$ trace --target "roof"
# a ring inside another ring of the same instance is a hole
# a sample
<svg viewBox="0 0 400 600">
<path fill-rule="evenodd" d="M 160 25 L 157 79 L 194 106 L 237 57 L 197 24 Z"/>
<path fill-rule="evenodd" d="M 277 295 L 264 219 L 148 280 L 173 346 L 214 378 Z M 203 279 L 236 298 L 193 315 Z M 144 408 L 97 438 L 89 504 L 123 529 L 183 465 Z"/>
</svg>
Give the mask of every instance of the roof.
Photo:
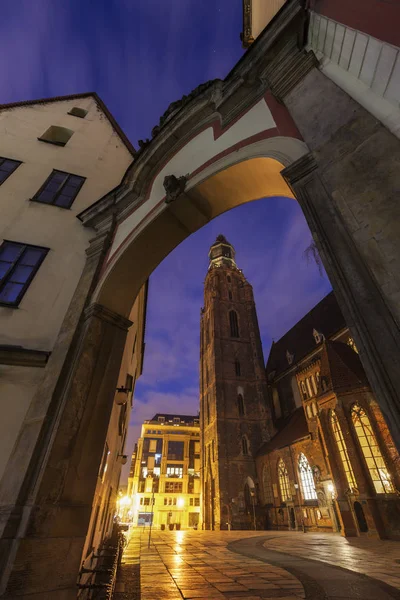
<svg viewBox="0 0 400 600">
<path fill-rule="evenodd" d="M 65 101 L 89 97 L 93 97 L 97 104 L 104 113 L 130 153 L 134 156 L 136 154 L 136 150 L 111 113 L 105 104 L 97 94 L 96 92 L 87 92 L 85 93 L 77 94 L 30 100 L 4 104 L 0 104 L 0 111 L 10 109 L 38 104 L 46 104 L 54 102 Z"/>
<path fill-rule="evenodd" d="M 281 338 L 277 342 L 273 342 L 271 348 L 266 367 L 267 375 L 275 371 L 274 377 L 284 372 L 290 367 L 286 355 L 287 351 L 294 356 L 293 363 L 296 363 L 305 357 L 317 347 L 313 333 L 314 329 L 323 334 L 326 339 L 330 338 L 336 333 L 346 327 L 346 323 L 335 296 L 333 290 L 299 321 Z"/>
<path fill-rule="evenodd" d="M 152 417 L 151 421 L 158 421 L 159 416 L 160 417 L 164 417 L 166 422 L 167 421 L 171 421 L 172 422 L 174 418 L 180 418 L 181 421 L 183 421 L 188 424 L 194 422 L 194 420 L 199 420 L 199 415 L 186 415 L 172 414 L 158 413 Z"/>
<path fill-rule="evenodd" d="M 335 391 L 352 388 L 357 388 L 369 385 L 365 373 L 358 355 L 349 345 L 341 342 L 328 341 L 324 343 L 321 355 L 320 382 L 322 383 L 324 377 L 328 389 Z"/>
<path fill-rule="evenodd" d="M 275 450 L 291 445 L 297 441 L 309 435 L 308 426 L 303 407 L 299 407 L 286 419 L 283 422 L 278 432 L 267 442 L 262 445 L 257 454 L 259 456 L 264 455 Z"/>
</svg>

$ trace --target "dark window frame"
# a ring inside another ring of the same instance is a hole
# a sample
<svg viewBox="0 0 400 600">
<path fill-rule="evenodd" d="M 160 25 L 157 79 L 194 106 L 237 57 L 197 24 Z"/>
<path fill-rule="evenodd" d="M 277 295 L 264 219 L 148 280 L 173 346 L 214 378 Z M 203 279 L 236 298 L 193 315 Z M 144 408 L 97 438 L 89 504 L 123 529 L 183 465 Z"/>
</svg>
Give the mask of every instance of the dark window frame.
<svg viewBox="0 0 400 600">
<path fill-rule="evenodd" d="M 238 412 L 239 416 L 244 416 L 245 414 L 244 399 L 242 394 L 240 392 L 237 397 Z"/>
<path fill-rule="evenodd" d="M 242 376 L 241 375 L 241 365 L 239 360 L 235 360 L 235 375 L 238 377 Z"/>
<path fill-rule="evenodd" d="M 5 286 L 9 283 L 13 273 L 20 265 L 20 261 L 23 257 L 24 253 L 29 249 L 42 250 L 43 254 L 32 270 L 30 276 L 28 277 L 16 299 L 14 302 L 7 302 L 0 300 L 0 306 L 14 308 L 18 307 L 36 274 L 47 255 L 50 249 L 45 247 L 28 244 L 5 239 L 0 245 L 0 254 L 3 247 L 7 244 L 13 244 L 21 247 L 16 260 L 10 264 L 11 265 L 0 280 L 0 293 Z"/>
<path fill-rule="evenodd" d="M 230 337 L 235 338 L 240 338 L 239 329 L 239 325 L 237 312 L 234 310 L 230 310 L 229 313 L 230 335 Z"/>
<path fill-rule="evenodd" d="M 70 210 L 85 182 L 86 178 L 80 175 L 75 174 L 62 171 L 57 169 L 53 169 L 51 173 L 36 193 L 30 200 L 30 201 L 49 206 L 54 206 L 66 210 Z M 75 195 L 71 199 L 71 203 L 67 206 L 63 206 L 56 204 L 56 200 L 62 193 L 62 191 L 68 183 L 69 177 L 77 177 L 82 180 L 79 186 L 77 186 Z M 52 202 L 43 202 L 40 198 L 41 193 L 45 190 L 46 186 L 50 183 L 52 178 L 55 173 L 59 173 L 65 175 L 67 175 L 67 179 L 62 183 L 54 196 Z"/>
<path fill-rule="evenodd" d="M 8 172 L 2 170 L 1 167 L 4 162 L 9 161 L 15 163 L 16 166 L 8 174 L 2 181 L 0 178 L 0 186 L 11 176 L 22 163 L 22 161 L 20 161 L 13 159 L 1 156 L 0 157 L 0 170 L 4 172 Z"/>
</svg>

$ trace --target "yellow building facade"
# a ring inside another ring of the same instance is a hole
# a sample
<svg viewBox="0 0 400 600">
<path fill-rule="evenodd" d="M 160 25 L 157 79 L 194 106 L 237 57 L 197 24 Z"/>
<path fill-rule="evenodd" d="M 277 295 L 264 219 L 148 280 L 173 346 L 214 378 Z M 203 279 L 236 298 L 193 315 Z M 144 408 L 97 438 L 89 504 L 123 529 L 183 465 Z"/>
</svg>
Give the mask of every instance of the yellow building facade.
<svg viewBox="0 0 400 600">
<path fill-rule="evenodd" d="M 132 466 L 128 486 L 132 501 L 133 525 L 138 526 L 147 526 L 151 524 L 158 529 L 185 529 L 198 527 L 200 516 L 200 429 L 198 416 L 157 414 L 150 420 L 144 422 L 136 450 L 132 458 Z"/>
</svg>

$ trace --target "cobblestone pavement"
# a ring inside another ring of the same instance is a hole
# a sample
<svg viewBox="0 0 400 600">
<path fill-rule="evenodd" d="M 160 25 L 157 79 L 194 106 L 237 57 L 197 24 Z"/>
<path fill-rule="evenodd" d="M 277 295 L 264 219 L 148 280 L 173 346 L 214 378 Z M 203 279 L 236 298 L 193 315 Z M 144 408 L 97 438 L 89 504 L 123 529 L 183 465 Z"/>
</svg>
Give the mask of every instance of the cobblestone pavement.
<svg viewBox="0 0 400 600">
<path fill-rule="evenodd" d="M 400 542 L 387 540 L 375 540 L 365 537 L 344 538 L 339 535 L 329 534 L 290 532 L 265 532 L 264 535 L 268 538 L 263 544 L 265 548 L 275 551 L 288 553 L 292 556 L 300 556 L 307 559 L 320 561 L 372 577 L 400 590 Z"/>
<path fill-rule="evenodd" d="M 150 547 L 148 549 L 148 531 L 134 530 L 124 555 L 117 582 L 114 600 L 180 600 L 185 599 L 226 600 L 264 600 L 268 599 L 291 600 L 299 600 L 305 597 L 303 586 L 298 579 L 285 570 L 253 558 L 238 555 L 226 549 L 229 543 L 250 537 L 265 536 L 265 532 L 209 532 L 205 531 L 153 532 Z M 137 566 L 140 561 L 140 596 L 138 590 Z"/>
</svg>

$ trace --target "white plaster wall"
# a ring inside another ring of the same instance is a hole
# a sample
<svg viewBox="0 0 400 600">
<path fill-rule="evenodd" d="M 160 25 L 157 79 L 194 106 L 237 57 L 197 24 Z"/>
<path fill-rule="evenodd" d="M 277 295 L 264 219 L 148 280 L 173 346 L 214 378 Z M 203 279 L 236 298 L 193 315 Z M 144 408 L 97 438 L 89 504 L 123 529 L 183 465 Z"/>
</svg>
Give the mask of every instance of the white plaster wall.
<svg viewBox="0 0 400 600">
<path fill-rule="evenodd" d="M 399 138 L 400 136 L 400 49 L 380 40 L 313 12 L 311 12 L 309 31 L 309 44 L 321 62 L 321 70 L 340 87 L 378 119 Z"/>
<path fill-rule="evenodd" d="M 43 375 L 43 369 L 32 367 L 11 366 L 7 365 L 0 365 L 0 412 L 1 416 L 0 427 L 0 481 L 2 476 L 7 462 L 12 450 L 19 431 L 20 425 L 25 417 L 27 411 L 35 391 Z"/>
<path fill-rule="evenodd" d="M 255 40 L 263 30 L 270 22 L 283 5 L 285 4 L 286 0 L 252 0 L 252 35 Z"/>
<path fill-rule="evenodd" d="M 76 215 L 118 184 L 133 158 L 103 113 L 99 111 L 93 98 L 84 98 L 22 107 L 0 111 L 0 156 L 24 162 L 0 187 L 0 241 L 4 239 L 49 247 L 49 252 L 17 309 L 0 306 L 0 344 L 12 344 L 48 351 L 52 349 L 62 321 L 79 279 L 85 262 L 85 250 L 94 232 L 84 229 Z M 54 168 L 87 178 L 71 208 L 67 210 L 30 201 Z M 65 147 L 60 147 L 37 140 L 51 124 L 70 128 L 74 133 Z M 74 105 L 89 111 L 84 120 L 67 114 Z"/>
</svg>

